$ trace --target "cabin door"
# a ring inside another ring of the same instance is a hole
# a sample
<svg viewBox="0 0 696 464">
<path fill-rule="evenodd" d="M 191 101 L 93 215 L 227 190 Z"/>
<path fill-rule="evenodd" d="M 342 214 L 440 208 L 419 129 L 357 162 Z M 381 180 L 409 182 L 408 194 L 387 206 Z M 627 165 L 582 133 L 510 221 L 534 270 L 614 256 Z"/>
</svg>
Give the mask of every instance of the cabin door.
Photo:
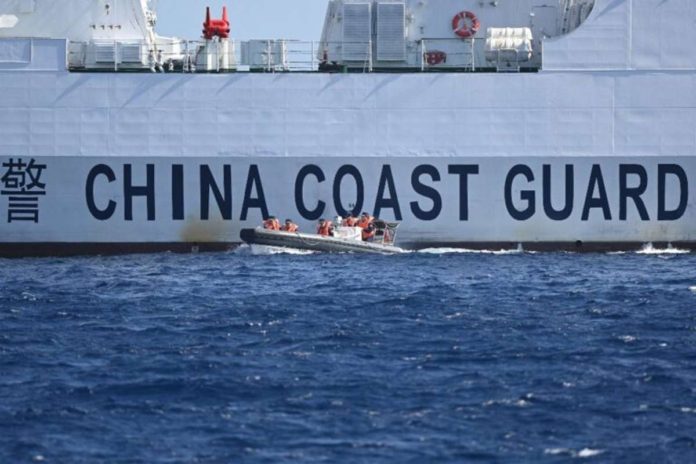
<svg viewBox="0 0 696 464">
<path fill-rule="evenodd" d="M 544 38 L 558 36 L 559 22 L 558 7 L 550 5 L 548 6 L 538 6 L 533 8 L 531 16 L 531 25 L 533 36 L 533 49 L 539 51 L 542 49 L 542 43 Z M 540 59 L 541 54 L 537 52 L 536 56 Z M 542 63 L 533 63 L 539 65 Z"/>
</svg>

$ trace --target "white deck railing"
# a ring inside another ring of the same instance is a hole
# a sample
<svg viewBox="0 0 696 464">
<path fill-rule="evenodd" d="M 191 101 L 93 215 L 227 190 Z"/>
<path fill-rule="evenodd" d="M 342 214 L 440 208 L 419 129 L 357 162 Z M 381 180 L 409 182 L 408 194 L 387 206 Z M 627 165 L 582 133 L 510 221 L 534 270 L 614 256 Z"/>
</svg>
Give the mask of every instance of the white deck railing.
<svg viewBox="0 0 696 464">
<path fill-rule="evenodd" d="M 346 43 L 326 43 L 292 40 L 267 40 L 216 42 L 192 41 L 169 41 L 157 43 L 153 48 L 144 42 L 74 42 L 70 44 L 68 54 L 69 67 L 73 70 L 151 70 L 155 72 L 214 72 L 237 71 L 276 72 L 313 72 L 323 70 L 333 71 L 368 72 L 388 70 L 433 71 L 474 71 L 484 68 L 495 68 L 499 63 L 487 61 L 485 53 L 486 38 L 477 38 L 469 40 L 453 39 L 425 39 L 406 43 L 404 61 L 377 61 L 374 43 L 349 44 L 364 46 L 364 59 L 355 60 L 355 47 L 351 47 L 351 61 L 343 61 L 342 50 Z M 539 67 L 538 53 L 529 63 L 529 67 Z"/>
</svg>

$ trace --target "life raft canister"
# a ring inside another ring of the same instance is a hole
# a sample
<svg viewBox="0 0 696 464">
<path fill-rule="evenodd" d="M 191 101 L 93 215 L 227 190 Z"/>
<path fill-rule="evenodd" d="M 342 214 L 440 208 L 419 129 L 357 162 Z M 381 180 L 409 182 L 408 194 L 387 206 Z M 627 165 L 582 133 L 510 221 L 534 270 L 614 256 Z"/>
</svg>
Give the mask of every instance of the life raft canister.
<svg viewBox="0 0 696 464">
<path fill-rule="evenodd" d="M 462 38 L 472 38 L 479 31 L 481 24 L 478 18 L 473 12 L 467 11 L 463 11 L 454 16 L 452 23 L 452 28 L 456 35 Z"/>
</svg>

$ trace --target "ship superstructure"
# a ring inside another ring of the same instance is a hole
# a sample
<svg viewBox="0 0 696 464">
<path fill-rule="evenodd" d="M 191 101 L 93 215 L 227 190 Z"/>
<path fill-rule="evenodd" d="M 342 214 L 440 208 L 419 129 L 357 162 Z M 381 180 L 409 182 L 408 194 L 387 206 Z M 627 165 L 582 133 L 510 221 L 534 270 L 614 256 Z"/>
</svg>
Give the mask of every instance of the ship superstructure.
<svg viewBox="0 0 696 464">
<path fill-rule="evenodd" d="M 238 243 L 240 229 L 255 226 L 267 214 L 290 215 L 308 231 L 319 217 L 366 210 L 387 220 L 402 221 L 401 238 L 406 246 L 458 245 L 472 247 L 507 246 L 583 250 L 638 247 L 649 241 L 693 248 L 696 243 L 693 180 L 696 139 L 696 53 L 692 48 L 696 7 L 690 0 L 457 0 L 329 1 L 321 40 L 311 43 L 280 39 L 238 41 L 228 12 L 201 12 L 202 37 L 196 40 L 162 37 L 156 34 L 156 14 L 146 0 L 6 0 L 0 7 L 0 188 L 0 253 L 10 255 L 222 248 Z"/>
</svg>

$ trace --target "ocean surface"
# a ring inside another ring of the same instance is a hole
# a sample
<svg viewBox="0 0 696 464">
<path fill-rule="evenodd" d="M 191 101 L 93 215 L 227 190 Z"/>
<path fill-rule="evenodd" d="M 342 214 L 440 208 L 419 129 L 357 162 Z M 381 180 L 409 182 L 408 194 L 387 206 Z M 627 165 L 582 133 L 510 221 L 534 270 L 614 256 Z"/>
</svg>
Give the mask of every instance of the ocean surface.
<svg viewBox="0 0 696 464">
<path fill-rule="evenodd" d="M 648 249 L 637 254 L 472 253 L 436 250 L 399 256 L 367 256 L 283 253 L 245 248 L 230 253 L 178 255 L 170 254 L 54 259 L 0 260 L 0 463 L 314 463 L 607 462 L 696 463 L 696 255 Z"/>
</svg>

